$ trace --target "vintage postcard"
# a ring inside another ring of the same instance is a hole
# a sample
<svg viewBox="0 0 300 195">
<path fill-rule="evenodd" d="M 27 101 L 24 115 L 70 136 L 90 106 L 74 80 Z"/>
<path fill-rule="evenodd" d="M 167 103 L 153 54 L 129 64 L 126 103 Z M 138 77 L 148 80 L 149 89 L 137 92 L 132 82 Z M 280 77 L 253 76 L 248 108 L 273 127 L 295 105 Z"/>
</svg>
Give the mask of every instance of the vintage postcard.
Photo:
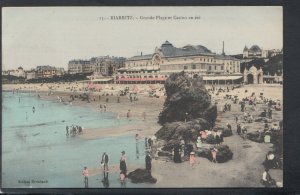
<svg viewBox="0 0 300 195">
<path fill-rule="evenodd" d="M 170 7 L 2 7 L 2 184 L 2 188 L 191 188 L 214 188 L 257 187 L 278 188 L 283 187 L 283 69 L 283 15 L 281 6 L 258 6 Z"/>
</svg>

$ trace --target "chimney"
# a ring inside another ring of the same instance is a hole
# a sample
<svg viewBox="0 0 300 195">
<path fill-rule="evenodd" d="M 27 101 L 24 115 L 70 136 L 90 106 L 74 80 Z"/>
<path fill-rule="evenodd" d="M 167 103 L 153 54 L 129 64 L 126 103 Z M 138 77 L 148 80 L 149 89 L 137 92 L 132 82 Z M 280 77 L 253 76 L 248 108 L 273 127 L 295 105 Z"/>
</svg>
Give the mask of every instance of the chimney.
<svg viewBox="0 0 300 195">
<path fill-rule="evenodd" d="M 141 53 L 141 57 L 143 55 L 142 51 Z"/>
<path fill-rule="evenodd" d="M 222 55 L 225 55 L 224 48 L 224 40 L 223 42 Z"/>
</svg>

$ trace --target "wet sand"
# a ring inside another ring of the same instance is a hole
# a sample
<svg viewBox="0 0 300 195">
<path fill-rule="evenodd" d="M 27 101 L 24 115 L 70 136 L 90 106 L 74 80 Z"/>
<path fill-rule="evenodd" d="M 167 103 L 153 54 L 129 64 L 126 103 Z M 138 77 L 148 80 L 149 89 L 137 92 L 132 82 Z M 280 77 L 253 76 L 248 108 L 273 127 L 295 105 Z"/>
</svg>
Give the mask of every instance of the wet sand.
<svg viewBox="0 0 300 195">
<path fill-rule="evenodd" d="M 277 85 L 271 86 L 258 85 L 254 86 L 249 85 L 229 92 L 225 92 L 218 95 L 212 94 L 212 99 L 218 101 L 218 111 L 226 102 L 230 102 L 232 106 L 232 111 L 224 113 L 219 111 L 216 126 L 224 126 L 227 122 L 231 123 L 235 135 L 224 138 L 224 144 L 228 145 L 233 153 L 233 159 L 225 163 L 216 164 L 211 162 L 204 158 L 196 157 L 197 163 L 194 168 L 190 167 L 188 162 L 184 162 L 178 164 L 160 159 L 152 161 L 152 174 L 158 181 L 152 187 L 263 187 L 259 182 L 262 176 L 264 169 L 262 164 L 268 151 L 272 150 L 272 144 L 260 143 L 253 142 L 249 140 L 244 140 L 235 133 L 236 129 L 235 120 L 236 115 L 242 117 L 243 113 L 239 112 L 240 106 L 237 104 L 232 104 L 232 102 L 223 98 L 225 94 L 237 95 L 241 98 L 248 96 L 254 91 L 258 97 L 260 92 L 263 92 L 265 97 L 282 101 L 282 86 Z M 83 139 L 98 139 L 102 137 L 116 136 L 130 134 L 134 136 L 137 132 L 141 137 L 153 135 L 161 126 L 157 123 L 159 112 L 162 110 L 165 97 L 155 98 L 148 97 L 147 93 L 142 93 L 138 96 L 139 100 L 131 102 L 126 96 L 120 96 L 120 103 L 117 103 L 117 89 L 111 91 L 109 86 L 108 89 L 90 95 L 90 104 L 85 101 L 77 100 L 72 103 L 72 106 L 87 106 L 100 112 L 99 104 L 107 104 L 107 112 L 112 112 L 119 115 L 121 119 L 126 119 L 126 113 L 130 108 L 132 115 L 132 121 L 125 124 L 119 127 L 100 129 L 85 129 L 84 134 L 80 137 Z M 53 101 L 58 101 L 56 96 L 61 96 L 65 101 L 69 101 L 69 95 L 75 92 L 59 90 L 53 91 L 53 95 L 48 96 L 45 88 L 38 89 L 38 87 L 34 89 L 37 90 L 42 99 Z M 245 123 L 249 133 L 263 128 L 263 123 Z M 282 170 L 270 170 L 271 177 L 278 181 L 282 182 Z M 278 123 L 282 118 L 282 111 L 273 111 L 273 121 Z M 253 114 L 254 119 L 267 106 L 262 104 L 257 104 L 257 110 Z M 13 89 L 12 85 L 8 86 L 3 85 L 4 90 Z M 102 96 L 105 92 L 110 93 L 114 93 L 114 96 Z M 146 120 L 142 121 L 142 112 L 146 112 Z M 149 89 L 149 86 L 143 86 L 139 88 Z M 95 174 L 101 174 L 100 171 L 95 170 Z M 35 86 L 27 85 L 27 89 Z M 104 101 L 109 97 L 109 102 Z M 122 86 L 118 88 L 123 88 L 126 86 Z M 244 93 L 247 88 L 248 92 Z M 101 97 L 99 101 L 99 93 Z M 133 87 L 133 85 L 128 86 Z"/>
</svg>

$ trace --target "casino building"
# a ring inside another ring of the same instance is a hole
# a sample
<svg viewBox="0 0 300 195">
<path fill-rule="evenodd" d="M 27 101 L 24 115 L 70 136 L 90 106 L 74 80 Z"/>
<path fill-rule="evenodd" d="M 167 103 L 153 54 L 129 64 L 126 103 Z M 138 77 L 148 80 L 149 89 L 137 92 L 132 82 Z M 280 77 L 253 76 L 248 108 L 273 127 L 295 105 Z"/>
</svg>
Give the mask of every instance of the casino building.
<svg viewBox="0 0 300 195">
<path fill-rule="evenodd" d="M 181 48 L 174 47 L 170 42 L 166 41 L 159 47 L 156 47 L 153 54 L 134 56 L 125 60 L 125 67 L 119 69 L 115 79 L 116 83 L 163 83 L 171 73 L 184 71 L 193 74 L 202 75 L 205 82 L 213 84 L 216 83 L 238 83 L 242 81 L 242 75 L 240 72 L 240 60 L 224 54 L 224 41 L 223 44 L 223 50 L 222 54 L 217 54 L 212 52 L 202 45 L 187 45 Z"/>
</svg>

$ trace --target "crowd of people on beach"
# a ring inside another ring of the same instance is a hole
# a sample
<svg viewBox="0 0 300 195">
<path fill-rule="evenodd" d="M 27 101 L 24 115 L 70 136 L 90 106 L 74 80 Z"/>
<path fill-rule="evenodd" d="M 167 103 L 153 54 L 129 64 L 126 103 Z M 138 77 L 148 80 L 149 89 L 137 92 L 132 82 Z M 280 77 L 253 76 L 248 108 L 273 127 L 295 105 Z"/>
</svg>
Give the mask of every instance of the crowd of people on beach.
<svg viewBox="0 0 300 195">
<path fill-rule="evenodd" d="M 279 121 L 279 124 L 272 122 L 273 116 L 273 110 L 278 111 L 282 111 L 282 106 L 280 100 L 272 100 L 272 98 L 268 98 L 263 96 L 265 95 L 261 91 L 257 97 L 254 91 L 251 95 L 243 98 L 239 101 L 240 107 L 241 117 L 235 116 L 236 126 L 236 133 L 241 136 L 244 140 L 248 138 L 248 135 L 246 125 L 247 123 L 260 122 L 260 121 L 264 122 L 262 127 L 256 131 L 259 133 L 259 137 L 263 137 L 263 142 L 267 143 L 271 143 L 271 132 L 278 131 L 282 130 L 282 121 Z M 265 165 L 265 170 L 262 175 L 261 183 L 267 187 L 274 186 L 280 186 L 280 182 L 276 183 L 274 179 L 272 179 L 269 173 L 270 166 L 266 166 L 267 162 Z M 257 104 L 262 104 L 261 108 L 264 110 L 256 117 L 258 118 L 254 118 L 254 111 L 259 111 L 257 108 Z M 269 152 L 266 157 L 265 163 L 274 158 L 274 152 Z M 275 167 L 280 167 L 278 164 L 280 161 L 277 156 L 277 160 L 275 161 L 277 164 Z M 225 108 L 229 106 L 225 102 L 224 111 L 229 110 Z M 240 122 L 239 118 L 243 118 L 243 122 Z M 233 103 L 237 102 L 234 98 Z M 245 90 L 245 91 L 246 94 L 249 91 Z M 226 95 L 226 99 L 230 96 Z M 274 123 L 270 126 L 269 123 Z M 248 107 L 245 106 L 248 105 Z"/>
<path fill-rule="evenodd" d="M 235 89 L 227 87 L 223 88 L 217 88 L 214 86 L 209 91 L 215 96 L 219 96 L 223 93 L 225 94 L 223 98 L 226 102 L 221 107 L 223 113 L 232 112 L 235 104 L 238 109 L 238 115 L 234 115 L 233 122 L 226 122 L 226 128 L 231 131 L 236 126 L 236 134 L 240 136 L 244 140 L 248 140 L 248 125 L 256 122 L 262 118 L 262 124 L 261 128 L 257 130 L 264 139 L 264 143 L 270 143 L 271 137 L 270 132 L 282 130 L 282 122 L 277 124 L 272 121 L 274 112 L 282 110 L 282 103 L 278 100 L 274 100 L 271 98 L 265 97 L 261 91 L 258 97 L 254 91 L 251 95 L 239 99 L 240 95 L 232 95 L 226 94 Z M 218 147 L 224 143 L 224 136 L 221 130 L 212 129 L 199 131 L 195 144 L 195 150 L 181 138 L 180 145 L 173 148 L 173 158 L 174 162 L 181 162 L 185 160 L 189 161 L 190 166 L 194 168 L 197 163 L 196 152 L 201 149 L 206 145 L 209 138 L 215 140 L 214 144 L 209 146 L 213 163 L 218 163 L 217 159 L 218 155 Z M 157 149 L 154 145 L 155 139 L 149 138 L 145 138 L 146 155 L 145 156 L 145 167 L 147 170 L 151 170 L 151 160 L 157 157 Z M 125 187 L 127 170 L 125 151 L 122 151 L 120 158 L 120 182 L 122 187 Z M 108 154 L 104 152 L 101 158 L 101 164 L 104 173 L 103 182 L 104 186 L 108 187 L 109 159 Z M 76 125 L 72 125 L 70 126 L 66 126 L 66 137 L 73 136 L 83 133 L 83 127 Z M 269 185 L 275 182 L 268 171 L 273 167 L 268 165 L 262 174 L 261 184 L 265 185 Z M 99 102 L 104 95 L 105 97 L 105 103 L 99 105 L 100 111 L 107 112 L 107 106 L 112 100 L 107 96 L 112 96 L 114 94 L 104 93 L 98 96 Z M 69 102 L 70 104 L 77 98 L 90 102 L 90 95 L 71 95 Z M 85 187 L 88 187 L 88 168 L 84 167 L 82 174 L 84 178 Z M 138 96 L 133 93 L 127 93 L 129 102 L 138 101 Z M 127 119 L 132 120 L 132 113 L 130 108 L 126 114 Z M 269 160 L 275 158 L 273 153 L 271 154 L 267 154 L 266 159 Z M 61 96 L 57 96 L 57 100 L 60 102 L 65 102 Z M 142 115 L 143 120 L 147 119 L 144 111 Z M 121 103 L 119 94 L 117 98 L 117 103 Z M 36 108 L 33 105 L 32 112 L 36 113 Z M 263 109 L 260 115 L 255 114 L 262 109 Z M 136 140 L 139 141 L 139 136 L 136 134 Z M 97 96 L 92 96 L 94 102 Z M 217 99 L 215 102 L 220 104 Z M 259 104 L 264 105 L 259 107 Z M 245 91 L 246 94 L 250 92 Z M 19 97 L 19 103 L 21 100 Z"/>
<path fill-rule="evenodd" d="M 82 134 L 84 129 L 82 126 L 72 124 L 71 126 L 66 126 L 66 137 L 70 137 L 69 136 L 73 137 L 77 135 Z"/>
<path fill-rule="evenodd" d="M 150 171 L 151 173 L 152 164 L 152 160 L 154 153 L 155 153 L 154 148 L 155 137 L 151 136 L 153 137 L 145 137 L 145 170 Z M 100 167 L 103 173 L 103 177 L 101 181 L 103 184 L 104 188 L 109 188 L 109 173 L 111 169 L 109 169 L 109 165 L 110 159 L 107 152 L 103 152 L 102 156 L 100 158 Z M 120 184 L 122 188 L 126 187 L 126 180 L 128 172 L 128 167 L 127 165 L 125 151 L 122 151 L 119 158 L 119 178 Z M 85 188 L 88 188 L 89 174 L 89 172 L 87 166 L 85 166 L 82 171 L 82 174 Z M 137 133 L 135 136 L 136 143 L 138 143 L 141 138 Z"/>
<path fill-rule="evenodd" d="M 235 104 L 240 106 L 240 114 L 234 115 L 234 119 L 236 127 L 236 134 L 240 136 L 244 140 L 248 140 L 248 129 L 247 125 L 256 122 L 265 121 L 263 124 L 263 130 L 256 130 L 262 134 L 265 143 L 270 143 L 272 138 L 270 132 L 275 131 L 279 131 L 282 127 L 282 121 L 277 124 L 272 121 L 273 117 L 273 110 L 278 111 L 282 111 L 282 103 L 278 100 L 273 100 L 264 96 L 262 92 L 257 97 L 254 91 L 250 96 L 239 99 L 240 95 L 230 95 L 226 94 L 223 99 L 226 101 L 221 111 L 225 113 L 231 111 L 231 103 Z M 224 141 L 223 131 L 219 130 L 212 129 L 210 130 L 204 130 L 200 131 L 195 144 L 195 149 L 192 148 L 190 144 L 186 143 L 181 138 L 180 145 L 175 145 L 173 149 L 173 159 L 176 164 L 185 160 L 188 160 L 191 167 L 193 168 L 199 161 L 196 164 L 196 159 L 195 155 L 197 150 L 200 150 L 209 145 L 211 154 L 211 162 L 218 163 L 217 159 L 218 155 L 218 146 L 222 145 Z M 266 186 L 269 186 L 275 182 L 271 177 L 268 171 L 270 168 L 270 166 L 266 166 L 264 171 L 262 175 L 262 179 L 261 183 Z M 226 93 L 231 91 L 228 87 L 224 89 L 216 88 L 213 86 L 209 91 L 216 96 L 220 96 L 222 93 Z M 232 131 L 232 127 L 234 124 L 230 122 L 227 122 L 226 127 L 227 130 Z M 257 112 L 263 109 L 263 112 L 257 116 Z M 210 139 L 214 140 L 213 144 L 208 144 Z M 216 99 L 214 99 L 216 104 L 220 102 Z M 268 159 L 272 158 L 269 153 Z M 262 106 L 257 107 L 258 104 L 261 104 Z M 249 93 L 246 89 L 245 94 Z M 280 167 L 279 164 L 275 167 Z M 274 123 L 270 125 L 269 123 Z M 275 154 L 272 153 L 271 156 Z M 277 160 L 277 165 L 278 163 L 278 158 Z M 276 186 L 280 185 L 280 181 L 278 185 Z"/>
</svg>

